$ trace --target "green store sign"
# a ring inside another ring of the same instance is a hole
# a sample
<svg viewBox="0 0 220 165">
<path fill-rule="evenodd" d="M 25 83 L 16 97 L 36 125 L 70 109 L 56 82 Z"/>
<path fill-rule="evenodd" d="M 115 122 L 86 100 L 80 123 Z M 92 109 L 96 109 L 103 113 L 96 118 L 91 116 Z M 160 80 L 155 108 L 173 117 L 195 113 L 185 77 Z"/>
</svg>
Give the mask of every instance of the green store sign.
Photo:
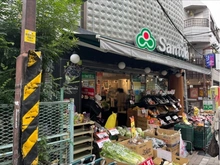
<svg viewBox="0 0 220 165">
<path fill-rule="evenodd" d="M 95 73 L 84 73 L 86 72 L 82 73 L 82 79 L 95 79 Z"/>
</svg>

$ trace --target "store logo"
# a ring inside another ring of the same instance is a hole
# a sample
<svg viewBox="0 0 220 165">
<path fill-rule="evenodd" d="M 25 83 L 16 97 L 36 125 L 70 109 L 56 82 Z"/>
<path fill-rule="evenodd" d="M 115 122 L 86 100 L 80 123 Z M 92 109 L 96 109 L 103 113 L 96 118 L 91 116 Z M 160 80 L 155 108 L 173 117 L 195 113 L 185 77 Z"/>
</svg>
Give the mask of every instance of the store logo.
<svg viewBox="0 0 220 165">
<path fill-rule="evenodd" d="M 146 49 L 150 51 L 153 51 L 156 47 L 156 41 L 154 37 L 152 35 L 150 30 L 146 28 L 143 28 L 140 33 L 137 34 L 135 38 L 135 42 L 137 46 L 138 47 L 142 49 Z"/>
</svg>

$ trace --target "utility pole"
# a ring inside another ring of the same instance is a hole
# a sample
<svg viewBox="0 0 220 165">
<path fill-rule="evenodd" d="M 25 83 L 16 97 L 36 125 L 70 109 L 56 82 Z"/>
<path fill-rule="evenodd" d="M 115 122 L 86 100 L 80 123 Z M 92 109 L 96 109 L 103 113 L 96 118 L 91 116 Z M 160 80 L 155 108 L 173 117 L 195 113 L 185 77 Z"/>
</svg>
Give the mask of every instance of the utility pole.
<svg viewBox="0 0 220 165">
<path fill-rule="evenodd" d="M 27 64 L 27 59 L 28 51 L 31 50 L 35 50 L 36 34 L 36 0 L 23 0 L 22 13 L 22 23 L 21 40 L 20 55 L 17 57 L 16 62 L 16 75 L 15 90 L 14 111 L 13 138 L 13 165 L 20 165 L 22 157 L 21 152 L 21 122 L 22 102 L 24 83 L 24 75 L 26 70 Z"/>
</svg>

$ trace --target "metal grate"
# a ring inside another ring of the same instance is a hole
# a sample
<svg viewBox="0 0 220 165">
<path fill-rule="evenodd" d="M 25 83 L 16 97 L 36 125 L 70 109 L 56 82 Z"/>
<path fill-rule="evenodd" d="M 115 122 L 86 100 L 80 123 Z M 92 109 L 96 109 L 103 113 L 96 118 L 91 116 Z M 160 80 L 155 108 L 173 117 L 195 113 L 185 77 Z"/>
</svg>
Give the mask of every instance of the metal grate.
<svg viewBox="0 0 220 165">
<path fill-rule="evenodd" d="M 0 165 L 7 164 L 12 164 L 12 152 L 13 134 L 13 107 L 14 106 L 10 105 L 1 104 L 0 107 L 0 143 Z"/>
<path fill-rule="evenodd" d="M 69 134 L 69 128 L 73 127 L 73 125 L 69 125 L 69 117 L 68 112 L 72 109 L 69 102 L 40 102 L 39 123 L 39 138 L 38 145 L 39 161 L 39 165 L 64 164 L 68 164 L 69 160 L 69 155 L 70 153 L 69 148 L 71 144 Z M 0 161 L 0 165 L 12 165 L 12 158 L 13 128 L 13 105 L 0 105 Z"/>
</svg>

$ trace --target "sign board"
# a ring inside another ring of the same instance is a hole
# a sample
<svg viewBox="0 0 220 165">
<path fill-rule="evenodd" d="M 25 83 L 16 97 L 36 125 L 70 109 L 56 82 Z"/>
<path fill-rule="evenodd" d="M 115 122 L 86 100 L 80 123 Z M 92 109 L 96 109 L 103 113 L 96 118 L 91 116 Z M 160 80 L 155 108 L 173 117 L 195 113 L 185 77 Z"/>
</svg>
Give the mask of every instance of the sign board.
<svg viewBox="0 0 220 165">
<path fill-rule="evenodd" d="M 161 37 L 156 41 L 156 40 L 149 29 L 148 28 L 144 28 L 136 35 L 135 40 L 135 44 L 138 48 L 142 49 L 146 49 L 149 51 L 154 51 L 156 47 L 157 51 L 168 54 L 168 55 L 172 55 L 176 57 L 186 59 L 188 60 L 189 58 L 189 54 L 186 46 L 180 45 L 179 44 L 175 45 L 172 44 L 168 42 L 167 38 Z"/>
<path fill-rule="evenodd" d="M 203 100 L 203 110 L 213 110 L 213 101 L 211 100 Z"/>
<path fill-rule="evenodd" d="M 215 66 L 215 54 L 208 54 L 206 55 L 205 56 L 205 64 L 207 68 L 210 68 Z"/>
<path fill-rule="evenodd" d="M 25 34 L 24 39 L 25 42 L 35 44 L 36 42 L 36 32 L 34 31 L 30 31 L 32 30 L 25 29 L 25 33 L 24 36 Z"/>
<path fill-rule="evenodd" d="M 82 91 L 81 91 L 83 95 L 85 95 L 93 97 L 95 96 L 95 89 L 94 88 L 82 87 Z"/>
</svg>

